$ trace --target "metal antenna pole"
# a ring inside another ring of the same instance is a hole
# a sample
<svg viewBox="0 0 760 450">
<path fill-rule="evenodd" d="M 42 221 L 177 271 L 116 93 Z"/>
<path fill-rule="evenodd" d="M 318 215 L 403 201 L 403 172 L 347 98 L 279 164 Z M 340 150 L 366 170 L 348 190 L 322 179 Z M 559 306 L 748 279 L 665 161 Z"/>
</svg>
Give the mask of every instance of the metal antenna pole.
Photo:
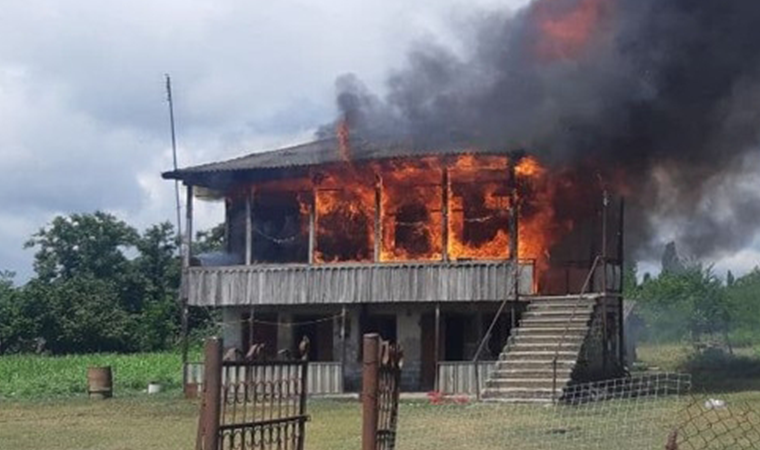
<svg viewBox="0 0 760 450">
<path fill-rule="evenodd" d="M 189 322 L 187 303 L 185 294 L 187 278 L 187 258 L 185 258 L 185 254 L 189 255 L 189 248 L 185 248 L 182 237 L 181 206 L 179 180 L 175 179 L 175 191 L 177 234 L 177 239 L 179 246 L 179 255 L 183 266 L 182 269 L 181 284 L 178 293 L 178 302 L 180 309 L 181 331 L 181 351 L 183 378 L 183 390 L 187 385 L 188 344 Z M 167 74 L 165 75 L 166 83 L 167 99 L 169 107 L 169 111 L 173 164 L 174 172 L 178 170 L 176 135 L 173 102 L 171 82 L 171 77 Z"/>
<path fill-rule="evenodd" d="M 173 168 L 175 172 L 178 170 L 178 165 L 176 139 L 175 124 L 173 102 L 171 82 L 170 76 L 166 73 L 166 84 L 167 98 L 169 109 L 170 126 L 173 162 Z M 178 239 L 181 239 L 182 234 L 181 221 L 181 205 L 179 180 L 175 178 L 175 190 L 176 212 L 177 233 Z M 182 256 L 182 247 L 180 244 L 180 256 Z"/>
</svg>

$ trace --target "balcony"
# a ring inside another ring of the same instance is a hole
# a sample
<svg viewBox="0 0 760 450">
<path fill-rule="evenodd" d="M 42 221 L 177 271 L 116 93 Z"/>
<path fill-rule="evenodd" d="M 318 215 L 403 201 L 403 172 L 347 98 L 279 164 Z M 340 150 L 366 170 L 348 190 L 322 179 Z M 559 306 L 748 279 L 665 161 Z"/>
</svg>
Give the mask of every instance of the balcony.
<svg viewBox="0 0 760 450">
<path fill-rule="evenodd" d="M 197 306 L 340 304 L 422 302 L 454 302 L 499 301 L 514 295 L 515 290 L 513 261 L 463 262 L 346 264 L 309 265 L 305 264 L 270 265 L 243 265 L 216 267 L 192 267 L 188 268 L 187 291 L 189 305 Z M 534 294 L 534 266 L 532 262 L 519 262 L 518 267 L 517 291 L 522 295 Z"/>
</svg>

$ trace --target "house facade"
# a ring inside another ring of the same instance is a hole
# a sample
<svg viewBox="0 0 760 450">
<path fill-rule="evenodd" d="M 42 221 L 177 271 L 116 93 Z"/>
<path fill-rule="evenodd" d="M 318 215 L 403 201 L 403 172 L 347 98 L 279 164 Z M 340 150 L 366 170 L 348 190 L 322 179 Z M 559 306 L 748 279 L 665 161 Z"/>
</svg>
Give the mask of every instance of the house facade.
<svg viewBox="0 0 760 450">
<path fill-rule="evenodd" d="M 490 362 L 488 388 L 485 381 L 476 388 L 501 395 L 525 387 L 498 378 L 508 372 L 523 380 L 558 356 L 574 361 L 562 381 L 570 383 L 573 377 L 600 377 L 620 369 L 623 359 L 620 301 L 622 246 L 622 203 L 598 192 L 583 194 L 592 200 L 570 206 L 569 183 L 555 183 L 552 173 L 526 153 L 469 149 L 419 150 L 409 146 L 331 139 L 163 173 L 164 178 L 181 180 L 187 188 L 188 241 L 192 235 L 193 200 L 225 202 L 225 253 L 208 255 L 187 255 L 182 288 L 188 305 L 222 309 L 225 344 L 245 352 L 252 343 L 263 343 L 270 358 L 291 350 L 306 336 L 310 341 L 310 361 L 339 363 L 345 390 L 359 389 L 362 334 L 372 331 L 403 346 L 405 357 L 403 387 L 408 390 L 443 389 L 452 368 L 471 375 L 474 360 Z"/>
</svg>

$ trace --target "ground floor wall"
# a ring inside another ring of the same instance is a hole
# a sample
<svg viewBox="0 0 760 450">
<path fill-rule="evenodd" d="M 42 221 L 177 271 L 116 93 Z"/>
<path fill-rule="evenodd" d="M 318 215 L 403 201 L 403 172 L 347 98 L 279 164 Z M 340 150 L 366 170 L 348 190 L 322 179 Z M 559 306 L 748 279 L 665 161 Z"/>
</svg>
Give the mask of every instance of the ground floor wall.
<svg viewBox="0 0 760 450">
<path fill-rule="evenodd" d="M 344 387 L 347 391 L 359 391 L 361 382 L 361 340 L 364 333 L 377 332 L 383 339 L 400 344 L 404 351 L 404 364 L 402 389 L 410 391 L 433 390 L 435 386 L 437 363 L 441 361 L 470 361 L 475 355 L 479 345 L 497 312 L 500 302 L 430 304 L 432 303 L 297 306 L 287 307 L 263 306 L 251 307 L 226 307 L 222 309 L 224 341 L 226 347 L 233 347 L 245 353 L 252 343 L 264 343 L 266 356 L 275 357 L 296 352 L 299 343 L 306 337 L 310 343 L 309 360 L 314 361 L 334 361 L 342 363 Z M 480 360 L 493 360 L 497 358 L 525 306 L 524 302 L 507 305 L 499 317 L 480 355 Z"/>
</svg>

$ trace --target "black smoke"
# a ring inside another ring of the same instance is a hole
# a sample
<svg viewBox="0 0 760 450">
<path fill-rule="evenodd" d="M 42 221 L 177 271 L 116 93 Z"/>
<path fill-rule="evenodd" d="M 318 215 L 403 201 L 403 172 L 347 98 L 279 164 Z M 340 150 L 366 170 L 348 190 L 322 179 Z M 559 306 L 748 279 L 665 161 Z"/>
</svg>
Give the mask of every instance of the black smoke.
<svg viewBox="0 0 760 450">
<path fill-rule="evenodd" d="M 406 65 L 391 74 L 382 98 L 368 91 L 357 77 L 349 74 L 338 79 L 338 105 L 354 131 L 366 138 L 405 139 L 420 147 L 447 145 L 473 145 L 496 148 L 526 148 L 548 164 L 585 170 L 592 166 L 613 185 L 625 185 L 628 201 L 628 235 L 630 247 L 641 254 L 655 245 L 663 231 L 675 236 L 681 246 L 696 257 L 715 257 L 744 247 L 755 236 L 760 218 L 760 185 L 749 178 L 758 168 L 758 132 L 760 128 L 760 0 L 537 0 L 515 14 L 490 14 L 475 21 L 475 34 L 464 56 L 432 42 L 419 42 L 410 49 Z M 543 17 L 565 17 L 571 10 L 603 3 L 588 42 L 579 49 L 561 49 L 548 56 L 540 51 L 547 34 L 541 25 Z"/>
</svg>

